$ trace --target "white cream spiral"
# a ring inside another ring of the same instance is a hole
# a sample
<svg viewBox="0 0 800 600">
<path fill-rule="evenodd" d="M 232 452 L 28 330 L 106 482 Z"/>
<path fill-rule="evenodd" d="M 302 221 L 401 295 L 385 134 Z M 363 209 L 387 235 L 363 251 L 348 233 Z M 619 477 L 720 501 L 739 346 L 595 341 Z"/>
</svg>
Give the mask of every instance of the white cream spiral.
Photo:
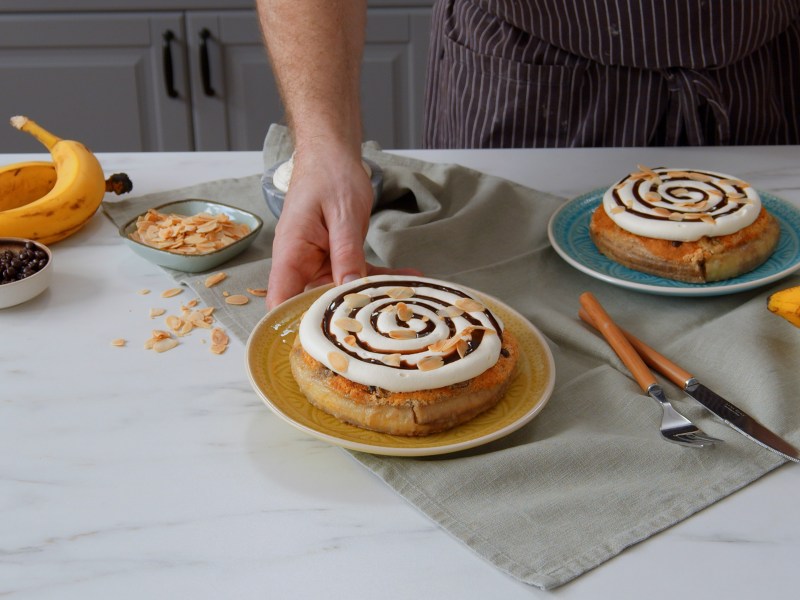
<svg viewBox="0 0 800 600">
<path fill-rule="evenodd" d="M 395 392 L 405 392 L 433 389 L 464 382 L 483 373 L 498 361 L 502 345 L 502 322 L 483 303 L 465 290 L 447 282 L 428 278 L 386 275 L 363 278 L 328 290 L 313 303 L 302 318 L 299 330 L 300 342 L 305 351 L 328 368 L 354 382 Z"/>
<path fill-rule="evenodd" d="M 753 223 L 761 210 L 761 201 L 759 195 L 748 183 L 728 175 L 717 172 L 669 168 L 649 168 L 640 166 L 640 170 L 627 176 L 606 191 L 603 198 L 604 210 L 615 223 L 625 230 L 640 236 L 677 241 L 695 241 L 704 236 L 715 237 L 734 233 Z"/>
</svg>

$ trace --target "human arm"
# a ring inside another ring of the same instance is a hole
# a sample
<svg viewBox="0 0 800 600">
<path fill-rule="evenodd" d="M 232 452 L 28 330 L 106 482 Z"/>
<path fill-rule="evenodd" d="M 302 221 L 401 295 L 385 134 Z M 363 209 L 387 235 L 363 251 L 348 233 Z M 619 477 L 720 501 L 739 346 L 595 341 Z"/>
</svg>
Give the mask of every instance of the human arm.
<svg viewBox="0 0 800 600">
<path fill-rule="evenodd" d="M 361 165 L 362 130 L 360 117 L 359 78 L 366 22 L 366 2 L 362 0 L 256 0 L 260 22 L 295 144 L 294 170 L 273 245 L 273 262 L 268 287 L 267 306 L 271 308 L 308 287 L 332 280 L 337 283 L 367 274 L 363 247 L 372 205 L 372 191 L 369 180 Z"/>
</svg>

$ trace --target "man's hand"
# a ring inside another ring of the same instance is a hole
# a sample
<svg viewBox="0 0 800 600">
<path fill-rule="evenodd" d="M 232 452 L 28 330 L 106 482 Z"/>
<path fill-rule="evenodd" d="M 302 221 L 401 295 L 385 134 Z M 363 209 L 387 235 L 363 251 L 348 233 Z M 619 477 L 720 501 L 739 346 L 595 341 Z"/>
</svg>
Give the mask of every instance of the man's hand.
<svg viewBox="0 0 800 600">
<path fill-rule="evenodd" d="M 271 309 L 287 299 L 308 289 L 332 282 L 340 284 L 372 273 L 420 274 L 414 269 L 387 269 L 366 264 L 363 247 L 373 202 L 372 189 L 369 179 L 359 160 L 355 161 L 341 154 L 329 154 L 319 157 L 309 154 L 296 154 L 292 178 L 276 230 L 266 306 Z"/>
</svg>

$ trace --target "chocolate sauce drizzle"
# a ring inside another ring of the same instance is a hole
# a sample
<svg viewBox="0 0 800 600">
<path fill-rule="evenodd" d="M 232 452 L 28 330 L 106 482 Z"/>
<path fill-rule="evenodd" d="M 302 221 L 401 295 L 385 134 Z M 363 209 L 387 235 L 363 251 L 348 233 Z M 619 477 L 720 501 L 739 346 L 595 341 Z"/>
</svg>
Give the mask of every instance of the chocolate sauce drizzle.
<svg viewBox="0 0 800 600">
<path fill-rule="evenodd" d="M 730 201 L 728 192 L 714 180 L 719 180 L 719 176 L 712 173 L 694 170 L 688 171 L 709 177 L 713 180 L 703 182 L 683 177 L 671 177 L 668 171 L 659 171 L 658 174 L 663 183 L 659 186 L 664 193 L 654 191 L 657 186 L 648 186 L 653 180 L 649 178 L 636 178 L 630 189 L 630 193 L 638 203 L 650 209 L 654 209 L 658 206 L 645 198 L 645 192 L 654 192 L 659 194 L 661 203 L 669 205 L 670 212 L 698 216 L 708 214 L 717 217 L 734 213 L 743 208 L 744 204 L 738 201 Z M 612 196 L 617 206 L 621 206 L 628 212 L 641 218 L 654 220 L 669 221 L 669 216 L 645 212 L 625 204 L 618 190 L 633 177 L 633 173 L 622 179 L 612 190 Z M 682 203 L 696 203 L 707 201 L 711 210 L 689 210 Z M 727 183 L 738 194 L 746 195 L 745 188 L 733 183 Z M 669 192 L 682 188 L 692 194 L 685 197 Z M 683 223 L 703 222 L 698 219 L 685 219 Z M 722 195 L 717 196 L 710 193 L 712 187 Z M 700 187 L 696 185 L 701 184 L 706 187 Z M 642 187 L 647 188 L 642 193 Z"/>
<path fill-rule="evenodd" d="M 381 303 L 374 307 L 369 319 L 371 327 L 380 335 L 389 338 L 388 332 L 377 330 L 377 323 L 383 309 L 394 303 L 404 302 L 412 310 L 414 318 L 419 316 L 414 307 L 424 307 L 433 312 L 452 305 L 446 301 L 427 295 L 416 293 L 418 289 L 427 287 L 456 295 L 463 298 L 472 298 L 461 290 L 442 285 L 414 280 L 391 280 L 391 287 L 407 287 L 415 289 L 415 294 L 412 298 L 397 300 L 384 294 L 371 297 L 370 304 Z M 353 288 L 349 288 L 331 301 L 323 316 L 321 326 L 324 336 L 341 351 L 358 360 L 374 364 L 408 370 L 417 370 L 416 365 L 401 359 L 399 366 L 389 365 L 379 359 L 362 357 L 354 349 L 336 339 L 331 332 L 330 324 L 336 311 L 345 300 L 345 296 L 356 293 L 375 287 L 377 282 L 369 282 Z M 428 343 L 421 348 L 401 351 L 373 347 L 356 335 L 355 345 L 366 351 L 381 355 L 400 354 L 410 355 L 427 349 Z M 483 329 L 476 329 L 470 333 L 465 356 L 476 350 L 480 345 L 485 333 Z M 483 312 L 502 341 L 502 328 L 493 313 L 487 308 Z M 416 333 L 416 339 L 422 339 L 434 331 L 437 325 L 431 320 Z M 441 356 L 445 365 L 461 359 L 454 347 L 448 354 Z M 448 327 L 450 338 L 459 333 L 451 317 L 440 317 Z M 481 320 L 465 312 L 459 316 L 472 325 L 482 326 Z M 401 320 L 395 314 L 395 323 L 398 328 L 409 328 L 408 323 Z M 362 308 L 352 308 L 348 313 L 347 317 L 354 318 Z"/>
</svg>

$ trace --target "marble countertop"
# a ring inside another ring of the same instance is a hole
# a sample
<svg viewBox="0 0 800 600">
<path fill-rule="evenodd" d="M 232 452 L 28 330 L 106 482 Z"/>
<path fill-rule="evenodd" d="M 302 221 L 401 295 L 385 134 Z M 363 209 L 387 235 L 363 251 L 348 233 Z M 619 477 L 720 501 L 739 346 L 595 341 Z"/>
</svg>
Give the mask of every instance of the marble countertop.
<svg viewBox="0 0 800 600">
<path fill-rule="evenodd" d="M 153 328 L 148 308 L 164 302 L 156 293 L 175 285 L 171 277 L 124 247 L 110 221 L 99 212 L 81 232 L 53 247 L 55 272 L 51 287 L 37 299 L 0 311 L 0 594 L 9 598 L 445 598 L 562 599 L 714 597 L 794 597 L 799 586 L 800 520 L 797 516 L 800 466 L 788 464 L 693 517 L 637 545 L 552 593 L 531 588 L 502 574 L 429 521 L 343 451 L 294 429 L 268 411 L 248 384 L 243 344 L 233 340 L 225 355 L 215 356 L 202 343 L 182 345 L 182 352 L 152 353 L 141 348 Z M 606 184 L 638 163 L 681 167 L 693 165 L 735 174 L 759 188 L 800 205 L 800 147 L 701 149 L 611 149 L 399 152 L 433 161 L 456 162 L 569 198 Z M 105 172 L 127 171 L 139 195 L 221 178 L 251 175 L 262 172 L 260 152 L 99 154 Z M 3 155 L 2 165 L 34 155 Z M 127 348 L 111 347 L 111 339 L 128 338 Z"/>
</svg>

